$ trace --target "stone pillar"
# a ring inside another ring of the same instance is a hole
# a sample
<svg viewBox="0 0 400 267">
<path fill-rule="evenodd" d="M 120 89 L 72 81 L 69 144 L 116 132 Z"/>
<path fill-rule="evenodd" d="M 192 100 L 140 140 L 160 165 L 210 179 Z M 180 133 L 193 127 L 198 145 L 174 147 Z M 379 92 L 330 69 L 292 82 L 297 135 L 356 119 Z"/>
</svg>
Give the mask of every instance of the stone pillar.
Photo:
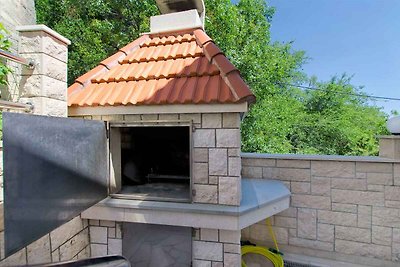
<svg viewBox="0 0 400 267">
<path fill-rule="evenodd" d="M 20 96 L 19 102 L 24 103 L 31 103 L 34 107 L 33 114 L 67 117 L 67 111 L 66 95 L 67 89 L 67 57 L 69 40 L 44 25 L 32 25 L 16 27 L 20 34 L 19 51 L 20 56 L 27 59 L 33 59 L 35 62 L 35 69 L 30 69 L 24 66 L 22 72 L 22 77 L 19 90 Z"/>
<path fill-rule="evenodd" d="M 379 139 L 379 156 L 384 158 L 399 159 L 400 159 L 400 136 L 398 135 L 388 135 L 386 136 L 380 136 Z"/>
</svg>

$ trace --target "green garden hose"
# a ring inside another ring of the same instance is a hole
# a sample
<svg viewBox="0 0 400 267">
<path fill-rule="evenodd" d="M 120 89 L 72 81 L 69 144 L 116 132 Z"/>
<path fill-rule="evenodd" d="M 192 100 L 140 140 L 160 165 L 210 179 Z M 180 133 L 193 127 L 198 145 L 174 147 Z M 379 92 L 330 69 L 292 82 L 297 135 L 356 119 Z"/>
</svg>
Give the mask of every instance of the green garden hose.
<svg viewBox="0 0 400 267">
<path fill-rule="evenodd" d="M 245 245 L 241 247 L 241 253 L 242 257 L 247 254 L 257 254 L 263 256 L 273 263 L 274 267 L 284 267 L 284 263 L 283 259 L 282 254 L 279 250 L 275 235 L 272 228 L 271 223 L 269 218 L 267 218 L 266 221 L 267 226 L 270 234 L 275 246 L 275 249 L 273 250 L 268 249 L 264 247 L 259 246 Z M 247 267 L 246 263 L 245 263 L 242 258 L 242 267 Z"/>
</svg>

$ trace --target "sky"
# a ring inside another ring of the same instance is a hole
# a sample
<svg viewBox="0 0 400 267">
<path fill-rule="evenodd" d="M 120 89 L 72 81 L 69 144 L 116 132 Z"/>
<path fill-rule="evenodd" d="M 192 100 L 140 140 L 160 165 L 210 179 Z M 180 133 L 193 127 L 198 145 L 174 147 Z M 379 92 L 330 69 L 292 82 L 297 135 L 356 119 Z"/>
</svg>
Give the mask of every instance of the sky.
<svg viewBox="0 0 400 267">
<path fill-rule="evenodd" d="M 294 41 L 293 46 L 294 50 L 304 50 L 310 59 L 304 66 L 304 71 L 309 75 L 315 75 L 321 80 L 327 81 L 335 74 L 340 75 L 345 72 L 350 75 L 354 75 L 351 83 L 357 86 L 364 86 L 364 92 L 371 95 L 400 98 L 400 0 L 268 0 L 268 4 L 277 8 L 271 26 L 271 37 L 273 41 L 285 42 Z M 384 107 L 385 112 L 395 109 L 400 111 L 400 101 L 377 101 L 376 105 Z"/>
</svg>

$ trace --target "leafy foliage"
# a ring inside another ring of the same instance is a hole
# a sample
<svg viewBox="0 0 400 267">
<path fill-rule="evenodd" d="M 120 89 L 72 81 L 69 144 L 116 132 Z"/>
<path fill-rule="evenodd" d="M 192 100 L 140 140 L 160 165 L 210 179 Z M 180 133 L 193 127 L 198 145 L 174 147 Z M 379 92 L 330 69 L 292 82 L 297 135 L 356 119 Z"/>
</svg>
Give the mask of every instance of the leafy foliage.
<svg viewBox="0 0 400 267">
<path fill-rule="evenodd" d="M 137 38 L 141 32 L 145 32 L 149 30 L 149 17 L 153 15 L 158 14 L 158 10 L 153 0 L 64 0 L 60 1 L 50 0 L 36 0 L 37 22 L 45 24 L 71 40 L 71 45 L 69 46 L 68 75 L 69 85 L 79 76 L 98 65 L 98 63 L 126 44 Z"/>
<path fill-rule="evenodd" d="M 8 32 L 2 24 L 0 22 L 0 49 L 3 50 L 8 51 L 11 46 L 11 42 L 7 39 L 6 34 L 7 36 Z M 11 72 L 11 69 L 7 66 L 5 64 L 1 59 L 0 61 L 0 85 L 6 85 L 7 83 L 7 79 L 6 81 L 7 74 Z"/>
<path fill-rule="evenodd" d="M 242 123 L 242 151 L 274 153 L 303 153 L 357 155 L 372 155 L 377 153 L 377 142 L 375 135 L 385 133 L 385 114 L 378 108 L 369 104 L 366 97 L 361 94 L 361 89 L 351 85 L 351 78 L 345 75 L 327 82 L 318 82 L 316 78 L 308 78 L 302 71 L 301 67 L 307 60 L 304 51 L 293 51 L 290 43 L 272 43 L 270 36 L 270 27 L 275 10 L 263 0 L 242 0 L 236 5 L 229 0 L 205 0 L 206 10 L 206 31 L 226 54 L 239 70 L 257 97 L 257 103 L 253 105 Z M 153 0 L 36 0 L 38 23 L 44 23 L 72 40 L 69 56 L 69 82 L 95 66 L 102 60 L 127 43 L 138 37 L 139 33 L 149 31 L 148 17 L 159 13 Z M 321 90 L 303 91 L 291 85 L 305 83 Z"/>
</svg>

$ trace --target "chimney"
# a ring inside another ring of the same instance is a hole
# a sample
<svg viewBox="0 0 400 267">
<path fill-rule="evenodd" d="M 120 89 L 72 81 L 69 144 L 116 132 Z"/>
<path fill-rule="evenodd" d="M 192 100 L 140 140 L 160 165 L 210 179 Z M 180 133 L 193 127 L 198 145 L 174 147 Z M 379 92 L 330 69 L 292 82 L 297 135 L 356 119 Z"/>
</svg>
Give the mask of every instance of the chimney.
<svg viewBox="0 0 400 267">
<path fill-rule="evenodd" d="M 156 16 L 151 17 L 150 21 L 150 25 L 151 33 L 165 32 L 182 30 L 194 28 L 204 28 L 205 8 L 203 0 L 156 0 L 157 5 L 162 15 Z"/>
</svg>

